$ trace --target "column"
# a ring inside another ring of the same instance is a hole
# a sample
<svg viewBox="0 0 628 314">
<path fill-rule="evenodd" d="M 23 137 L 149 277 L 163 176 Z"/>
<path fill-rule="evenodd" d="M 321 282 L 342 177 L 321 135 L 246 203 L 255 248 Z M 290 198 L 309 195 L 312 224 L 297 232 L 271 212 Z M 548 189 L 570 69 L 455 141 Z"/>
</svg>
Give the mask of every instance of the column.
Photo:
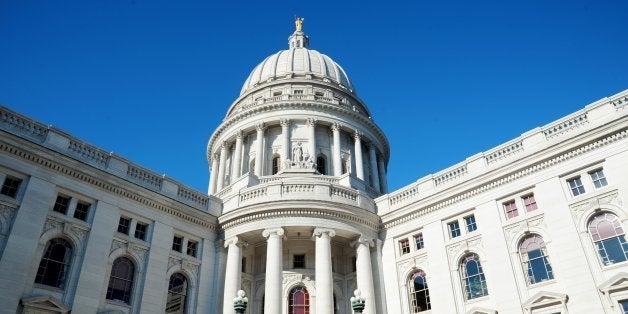
<svg viewBox="0 0 628 314">
<path fill-rule="evenodd" d="M 280 119 L 280 123 L 282 130 L 282 137 L 281 160 L 282 164 L 289 159 L 291 159 L 290 154 L 290 140 L 289 127 L 290 123 L 288 119 Z M 285 168 L 282 165 L 281 169 Z"/>
<path fill-rule="evenodd" d="M 358 179 L 364 180 L 363 161 L 362 149 L 361 138 L 362 134 L 360 132 L 356 131 L 354 134 L 354 145 L 355 157 L 356 171 L 356 175 Z"/>
<path fill-rule="evenodd" d="M 264 313 L 282 313 L 282 292 L 283 270 L 283 266 L 282 262 L 283 256 L 282 244 L 284 232 L 283 228 L 278 228 L 274 229 L 265 229 L 262 234 L 267 240 L 266 276 L 265 277 L 265 298 Z"/>
<path fill-rule="evenodd" d="M 263 157 L 263 151 L 264 129 L 264 123 L 260 123 L 256 125 L 257 137 L 256 141 L 255 162 L 255 175 L 259 177 L 262 175 Z"/>
<path fill-rule="evenodd" d="M 210 178 L 208 193 L 210 195 L 212 195 L 216 193 L 216 188 L 219 169 L 218 171 L 219 165 L 219 158 L 217 154 L 213 154 L 212 157 L 211 161 Z"/>
<path fill-rule="evenodd" d="M 315 270 L 316 304 L 316 312 L 322 314 L 333 314 L 333 280 L 332 271 L 331 248 L 330 240 L 335 235 L 335 231 L 331 229 L 315 228 L 313 232 L 313 236 L 315 239 Z"/>
<path fill-rule="evenodd" d="M 219 166 L 216 192 L 218 192 L 222 190 L 224 184 L 225 178 L 225 171 L 227 155 L 227 145 L 224 141 L 221 145 L 220 155 Z"/>
<path fill-rule="evenodd" d="M 234 180 L 240 177 L 242 173 L 241 172 L 242 167 L 241 162 L 242 158 L 242 135 L 243 135 L 241 130 L 240 130 L 236 132 L 236 137 L 235 150 L 232 159 L 231 183 L 232 182 L 236 181 Z"/>
<path fill-rule="evenodd" d="M 224 288 L 223 305 L 223 314 L 230 314 L 234 313 L 233 304 L 233 299 L 236 295 L 237 291 L 240 290 L 241 282 L 241 268 L 242 248 L 245 244 L 236 236 L 224 241 L 225 245 L 228 249 Z"/>
<path fill-rule="evenodd" d="M 144 283 L 144 290 L 141 299 L 141 311 L 148 313 L 158 313 L 163 311 L 162 304 L 163 297 L 167 292 L 168 286 L 164 284 L 164 274 L 168 272 L 169 256 L 172 250 L 173 228 L 158 221 L 154 221 L 150 250 L 145 254 L 148 254 Z M 166 277 L 168 282 L 170 278 Z M 186 247 L 184 242 L 184 248 Z"/>
<path fill-rule="evenodd" d="M 332 158 L 333 162 L 334 176 L 342 176 L 342 169 L 340 151 L 340 126 L 338 123 L 334 123 L 331 127 L 332 132 L 333 136 L 333 145 Z"/>
<path fill-rule="evenodd" d="M 315 164 L 316 160 L 316 138 L 315 133 L 317 120 L 312 118 L 308 118 L 307 121 L 308 129 L 309 137 L 308 135 L 309 140 L 308 151 L 310 158 Z"/>
<path fill-rule="evenodd" d="M 375 190 L 379 192 L 381 192 L 380 188 L 378 171 L 377 162 L 376 150 L 375 146 L 372 142 L 369 148 L 371 171 L 372 180 L 372 184 Z"/>
<path fill-rule="evenodd" d="M 378 166 L 380 185 L 380 192 L 383 193 L 387 193 L 387 181 L 386 170 L 383 157 L 381 155 L 378 161 Z"/>
<path fill-rule="evenodd" d="M 356 247 L 356 270 L 357 288 L 361 290 L 362 294 L 366 299 L 364 314 L 376 313 L 376 306 L 371 262 L 370 251 L 370 247 L 374 245 L 373 240 L 367 238 L 361 237 L 351 244 Z"/>
</svg>

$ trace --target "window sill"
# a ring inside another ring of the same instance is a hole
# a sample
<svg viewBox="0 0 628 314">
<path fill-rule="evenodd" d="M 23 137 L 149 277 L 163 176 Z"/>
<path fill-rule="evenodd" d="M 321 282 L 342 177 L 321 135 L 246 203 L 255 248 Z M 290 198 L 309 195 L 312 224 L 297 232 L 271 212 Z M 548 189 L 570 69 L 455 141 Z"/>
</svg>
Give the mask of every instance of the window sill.
<svg viewBox="0 0 628 314">
<path fill-rule="evenodd" d="M 535 289 L 549 285 L 555 284 L 557 282 L 556 279 L 556 278 L 548 280 L 532 284 L 528 284 L 528 289 Z"/>
<path fill-rule="evenodd" d="M 465 300 L 465 304 L 467 305 L 481 302 L 489 299 L 490 297 L 490 295 L 486 295 L 484 296 L 468 300 Z"/>
<path fill-rule="evenodd" d="M 622 262 L 616 263 L 608 265 L 605 265 L 601 264 L 601 267 L 602 271 L 606 271 L 613 270 L 617 268 L 622 268 L 626 267 L 627 264 L 628 266 L 628 261 L 624 261 Z M 599 255 L 598 257 L 598 262 L 599 260 Z"/>
<path fill-rule="evenodd" d="M 106 303 L 112 305 L 126 308 L 131 309 L 131 304 L 129 303 L 125 303 L 124 301 L 120 300 L 116 300 L 106 299 Z"/>
</svg>

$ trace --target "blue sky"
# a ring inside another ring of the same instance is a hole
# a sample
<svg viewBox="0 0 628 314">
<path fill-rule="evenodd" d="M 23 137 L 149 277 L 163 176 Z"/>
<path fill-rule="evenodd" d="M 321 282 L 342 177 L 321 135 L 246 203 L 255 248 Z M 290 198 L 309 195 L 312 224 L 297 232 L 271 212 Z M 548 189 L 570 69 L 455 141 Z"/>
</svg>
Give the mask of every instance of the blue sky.
<svg viewBox="0 0 628 314">
<path fill-rule="evenodd" d="M 287 47 L 287 38 L 294 29 L 293 15 L 305 16 L 304 30 L 310 37 L 310 47 L 328 55 L 344 67 L 378 123 L 390 140 L 389 186 L 395 189 L 452 165 L 476 153 L 484 151 L 577 110 L 594 101 L 628 88 L 628 1 L 399 1 L 394 3 L 355 1 L 213 2 L 205 1 L 10 1 L 0 1 L 0 104 L 62 129 L 86 141 L 206 192 L 209 174 L 205 154 L 206 142 L 225 114 L 252 68 L 268 55 Z"/>
</svg>

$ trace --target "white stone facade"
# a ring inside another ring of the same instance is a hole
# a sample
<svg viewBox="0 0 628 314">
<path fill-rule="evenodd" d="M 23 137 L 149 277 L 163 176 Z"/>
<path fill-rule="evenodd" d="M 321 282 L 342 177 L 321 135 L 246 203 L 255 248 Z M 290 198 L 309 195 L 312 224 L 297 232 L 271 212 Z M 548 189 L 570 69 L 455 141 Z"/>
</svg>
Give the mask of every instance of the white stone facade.
<svg viewBox="0 0 628 314">
<path fill-rule="evenodd" d="M 247 313 L 292 313 L 291 293 L 307 293 L 309 313 L 351 313 L 349 299 L 357 287 L 366 299 L 365 313 L 624 313 L 620 302 L 628 299 L 628 266 L 621 243 L 628 224 L 628 91 L 600 100 L 567 117 L 528 132 L 511 141 L 395 191 L 387 192 L 388 143 L 343 69 L 327 56 L 308 49 L 308 39 L 299 28 L 289 39 L 289 48 L 269 57 L 254 69 L 206 147 L 211 173 L 209 196 L 84 142 L 56 128 L 45 125 L 0 106 L 0 291 L 0 313 L 234 313 L 232 301 L 240 288 L 249 298 Z M 186 285 L 172 284 L 180 277 Z M 414 286 L 411 279 L 428 285 Z"/>
</svg>

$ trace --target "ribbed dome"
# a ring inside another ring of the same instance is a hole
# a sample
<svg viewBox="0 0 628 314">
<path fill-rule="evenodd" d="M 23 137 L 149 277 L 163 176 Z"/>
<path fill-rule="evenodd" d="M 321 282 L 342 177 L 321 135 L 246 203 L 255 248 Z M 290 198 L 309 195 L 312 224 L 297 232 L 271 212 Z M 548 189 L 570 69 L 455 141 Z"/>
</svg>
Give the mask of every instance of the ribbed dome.
<svg viewBox="0 0 628 314">
<path fill-rule="evenodd" d="M 314 50 L 308 49 L 308 38 L 302 31 L 298 30 L 289 37 L 290 49 L 280 51 L 268 57 L 254 68 L 242 87 L 240 95 L 244 94 L 249 90 L 256 86 L 270 81 L 294 78 L 301 78 L 318 80 L 336 83 L 342 88 L 347 90 L 355 94 L 353 86 L 347 75 L 340 65 L 336 63 L 329 57 Z"/>
</svg>

